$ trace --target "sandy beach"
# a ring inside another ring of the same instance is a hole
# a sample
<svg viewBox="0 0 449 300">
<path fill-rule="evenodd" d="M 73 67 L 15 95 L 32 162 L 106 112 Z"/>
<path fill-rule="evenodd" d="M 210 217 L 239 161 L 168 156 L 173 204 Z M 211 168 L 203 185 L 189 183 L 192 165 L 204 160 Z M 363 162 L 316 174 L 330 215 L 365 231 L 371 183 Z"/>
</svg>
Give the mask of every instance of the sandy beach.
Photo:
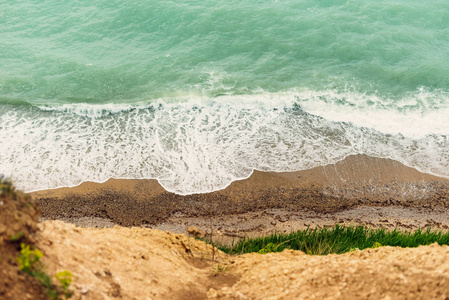
<svg viewBox="0 0 449 300">
<path fill-rule="evenodd" d="M 393 160 L 376 158 L 355 154 L 338 163 L 303 171 L 282 173 L 256 171 L 247 179 L 234 182 L 225 189 L 212 193 L 181 196 L 168 192 L 155 180 L 124 180 L 112 179 L 104 183 L 86 182 L 76 187 L 42 191 L 32 193 L 42 210 L 41 220 L 62 220 L 84 227 L 137 226 L 164 230 L 176 233 L 185 233 L 188 226 L 195 226 L 202 231 L 212 233 L 225 243 L 246 236 L 265 235 L 274 232 L 287 232 L 308 227 L 320 227 L 338 224 L 364 224 L 373 227 L 381 227 L 406 229 L 429 228 L 444 230 L 449 229 L 449 217 L 446 212 L 449 205 L 449 180 L 423 173 Z"/>
</svg>

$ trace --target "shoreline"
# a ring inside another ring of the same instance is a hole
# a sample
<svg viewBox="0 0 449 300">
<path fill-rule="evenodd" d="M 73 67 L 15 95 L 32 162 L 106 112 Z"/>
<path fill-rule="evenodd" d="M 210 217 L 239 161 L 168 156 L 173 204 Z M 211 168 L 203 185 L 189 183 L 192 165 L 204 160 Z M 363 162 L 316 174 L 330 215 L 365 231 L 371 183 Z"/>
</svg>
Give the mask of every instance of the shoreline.
<svg viewBox="0 0 449 300">
<path fill-rule="evenodd" d="M 432 228 L 446 231 L 449 227 L 449 219 L 445 212 L 449 205 L 449 180 L 417 171 L 393 160 L 376 158 L 363 155 L 354 155 L 334 164 L 303 171 L 278 173 L 254 171 L 249 178 L 231 183 L 227 188 L 212 193 L 183 196 L 168 192 L 155 180 L 144 180 L 112 179 L 104 183 L 86 182 L 74 188 L 63 188 L 30 193 L 42 209 L 42 220 L 61 220 L 84 227 L 141 226 L 184 234 L 189 226 L 195 226 L 201 231 L 212 233 L 225 242 L 244 237 L 264 235 L 276 232 L 285 232 L 312 227 L 332 226 L 336 224 L 353 225 L 365 224 L 369 226 L 405 229 Z"/>
</svg>

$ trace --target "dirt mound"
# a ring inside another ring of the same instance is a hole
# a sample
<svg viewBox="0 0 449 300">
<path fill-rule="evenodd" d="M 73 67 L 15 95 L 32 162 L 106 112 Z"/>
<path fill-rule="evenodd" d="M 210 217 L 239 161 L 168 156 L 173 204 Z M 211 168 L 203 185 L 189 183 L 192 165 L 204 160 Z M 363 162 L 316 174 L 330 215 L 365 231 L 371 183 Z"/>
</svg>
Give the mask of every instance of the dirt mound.
<svg viewBox="0 0 449 300">
<path fill-rule="evenodd" d="M 228 258 L 225 254 L 205 243 L 183 235 L 148 229 L 119 227 L 100 229 L 84 229 L 59 221 L 47 221 L 40 224 L 39 248 L 46 254 L 43 260 L 51 273 L 63 270 L 69 270 L 75 278 L 72 285 L 75 292 L 74 299 L 205 299 L 207 292 L 210 288 L 219 289 L 225 285 L 231 286 L 237 281 L 234 275 L 225 276 L 218 273 L 218 264 Z"/>
<path fill-rule="evenodd" d="M 130 228 L 118 227 L 101 229 L 81 228 L 59 221 L 47 221 L 40 224 L 39 248 L 46 252 L 45 263 L 52 273 L 65 268 L 74 274 L 73 288 L 75 292 L 74 299 L 255 299 L 446 299 L 449 295 L 449 247 L 436 245 L 408 248 L 384 247 L 353 252 L 342 255 L 310 256 L 298 251 L 286 250 L 282 253 L 258 254 L 249 254 L 238 256 L 228 256 L 206 244 L 183 235 L 142 228 Z"/>
<path fill-rule="evenodd" d="M 15 191 L 10 183 L 2 179 L 0 182 L 0 271 L 0 299 L 46 299 L 42 289 L 33 279 L 19 272 L 19 267 L 17 263 L 16 258 L 20 251 L 20 244 L 25 243 L 32 246 L 35 242 L 35 236 L 38 229 L 37 226 L 39 212 L 35 204 L 31 201 L 30 197 Z"/>
<path fill-rule="evenodd" d="M 211 290 L 207 293 L 210 298 L 243 299 L 447 299 L 449 295 L 449 247 L 434 245 L 408 249 L 393 247 L 384 247 L 353 252 L 342 255 L 310 256 L 298 251 L 286 250 L 281 253 L 273 253 L 264 255 L 250 254 L 235 258 L 230 273 L 241 278 L 232 288 L 223 288 L 219 290 Z"/>
</svg>

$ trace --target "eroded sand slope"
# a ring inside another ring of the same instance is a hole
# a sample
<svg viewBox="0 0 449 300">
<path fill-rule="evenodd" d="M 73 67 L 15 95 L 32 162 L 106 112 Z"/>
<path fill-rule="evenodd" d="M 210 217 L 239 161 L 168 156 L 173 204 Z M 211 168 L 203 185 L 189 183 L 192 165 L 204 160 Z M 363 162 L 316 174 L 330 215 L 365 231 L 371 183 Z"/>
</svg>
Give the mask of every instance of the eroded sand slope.
<svg viewBox="0 0 449 300">
<path fill-rule="evenodd" d="M 415 299 L 446 299 L 449 295 L 449 247 L 434 245 L 410 249 L 387 247 L 354 252 L 342 255 L 310 256 L 298 251 L 287 250 L 283 252 L 263 255 L 253 254 L 238 256 L 228 256 L 199 241 L 184 236 L 151 229 L 118 227 L 101 229 L 81 228 L 59 221 L 47 221 L 40 224 L 38 247 L 45 253 L 44 261 L 51 273 L 63 270 L 72 271 L 74 278 L 75 299 L 206 299 L 210 298 L 227 299 Z"/>
</svg>

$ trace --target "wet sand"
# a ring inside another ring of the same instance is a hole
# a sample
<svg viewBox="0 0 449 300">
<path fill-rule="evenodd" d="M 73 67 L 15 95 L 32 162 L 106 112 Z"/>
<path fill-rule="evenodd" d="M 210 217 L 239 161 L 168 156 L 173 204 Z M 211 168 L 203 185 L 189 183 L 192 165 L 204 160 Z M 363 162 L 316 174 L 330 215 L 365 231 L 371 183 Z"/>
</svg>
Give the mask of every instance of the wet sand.
<svg viewBox="0 0 449 300">
<path fill-rule="evenodd" d="M 112 179 L 102 184 L 86 182 L 77 187 L 35 192 L 31 194 L 42 209 L 42 220 L 58 219 L 85 227 L 140 226 L 160 229 L 184 234 L 189 226 L 196 226 L 201 231 L 212 233 L 224 241 L 242 237 L 262 235 L 274 232 L 287 232 L 308 227 L 320 227 L 338 224 L 365 224 L 369 226 L 406 229 L 429 228 L 445 230 L 449 228 L 449 180 L 420 172 L 393 160 L 376 158 L 355 154 L 338 163 L 303 171 L 281 173 L 256 171 L 247 179 L 234 182 L 224 190 L 211 193 L 182 196 L 168 192 L 155 180 L 122 180 Z"/>
</svg>

